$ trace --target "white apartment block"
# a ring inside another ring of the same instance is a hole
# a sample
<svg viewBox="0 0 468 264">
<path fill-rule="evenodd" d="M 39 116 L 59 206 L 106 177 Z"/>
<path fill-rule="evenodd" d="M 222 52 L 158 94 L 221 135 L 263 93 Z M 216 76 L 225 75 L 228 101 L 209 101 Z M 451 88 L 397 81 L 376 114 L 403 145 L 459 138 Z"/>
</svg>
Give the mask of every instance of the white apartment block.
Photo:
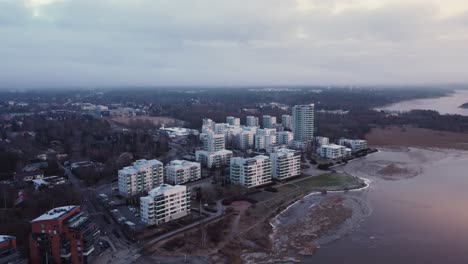
<svg viewBox="0 0 468 264">
<path fill-rule="evenodd" d="M 160 186 L 149 191 L 148 196 L 140 198 L 140 215 L 142 222 L 148 225 L 159 225 L 185 216 L 190 214 L 190 194 L 186 187 L 186 186 L 177 185 L 173 186 L 166 184 Z"/>
<path fill-rule="evenodd" d="M 311 143 L 310 141 L 296 140 L 292 140 L 289 145 L 290 148 L 297 150 L 305 151 L 310 149 L 311 145 Z"/>
<path fill-rule="evenodd" d="M 275 124 L 277 123 L 276 121 L 276 117 L 268 115 L 264 115 L 263 118 L 263 128 L 274 128 Z"/>
<path fill-rule="evenodd" d="M 276 132 L 277 134 L 276 129 L 258 129 L 256 134 L 255 137 L 255 147 L 256 151 L 265 150 L 272 145 L 276 145 L 277 141 Z"/>
<path fill-rule="evenodd" d="M 337 159 L 345 157 L 351 155 L 351 149 L 347 148 L 344 146 L 333 144 L 327 144 L 329 145 L 324 145 L 320 146 L 317 150 L 317 154 L 322 157 L 324 158 L 331 159 Z"/>
<path fill-rule="evenodd" d="M 240 134 L 243 130 L 244 129 L 238 126 L 228 126 L 225 130 L 224 136 L 225 134 L 225 139 L 226 145 L 233 147 L 234 144 L 237 143 L 237 139 Z"/>
<path fill-rule="evenodd" d="M 226 116 L 226 123 L 227 123 L 232 126 L 240 126 L 240 118 L 237 118 L 232 116 L 228 116 L 227 118 Z"/>
<path fill-rule="evenodd" d="M 289 146 L 291 142 L 294 138 L 294 136 L 293 132 L 287 131 L 276 132 L 277 138 L 277 144 L 281 145 L 285 145 Z"/>
<path fill-rule="evenodd" d="M 252 149 L 254 146 L 254 140 L 256 131 L 255 129 L 251 130 L 245 129 L 238 135 L 238 140 L 237 145 L 239 149 L 244 150 Z"/>
<path fill-rule="evenodd" d="M 246 126 L 253 127 L 258 127 L 259 125 L 259 118 L 254 116 L 247 116 L 246 119 Z"/>
<path fill-rule="evenodd" d="M 268 156 L 259 155 L 255 157 L 246 159 L 238 157 L 231 159 L 230 164 L 230 177 L 231 183 L 249 188 L 263 185 L 271 183 L 272 177 L 271 162 Z"/>
<path fill-rule="evenodd" d="M 213 152 L 225 149 L 225 136 L 223 132 L 223 134 L 207 133 L 202 133 L 200 136 L 202 140 L 203 146 L 203 150 L 207 151 L 211 151 Z"/>
<path fill-rule="evenodd" d="M 294 139 L 296 140 L 309 141 L 313 141 L 314 131 L 314 104 L 307 105 L 297 105 L 293 107 L 292 112 L 293 112 L 292 119 L 292 123 L 294 135 Z"/>
<path fill-rule="evenodd" d="M 189 182 L 201 179 L 201 167 L 200 163 L 183 160 L 172 160 L 169 164 L 165 166 L 165 173 L 164 177 L 165 181 L 163 182 L 173 185 L 183 184 Z"/>
<path fill-rule="evenodd" d="M 229 150 L 221 150 L 214 152 L 200 150 L 195 152 L 196 161 L 207 166 L 208 168 L 217 167 L 230 164 L 230 160 L 233 156 L 233 152 Z"/>
<path fill-rule="evenodd" d="M 315 143 L 317 146 L 328 145 L 329 143 L 329 138 L 327 137 L 316 136 L 315 139 Z"/>
<path fill-rule="evenodd" d="M 279 180 L 283 180 L 292 177 L 299 176 L 301 173 L 301 153 L 294 150 L 288 149 L 280 149 L 275 152 L 271 153 L 270 155 L 272 170 L 272 177 Z"/>
<path fill-rule="evenodd" d="M 351 149 L 353 153 L 356 152 L 367 149 L 368 147 L 367 141 L 366 140 L 362 140 L 356 139 L 358 140 L 346 139 L 343 138 L 339 140 L 339 145 L 345 146 L 351 148 Z"/>
<path fill-rule="evenodd" d="M 162 184 L 163 182 L 163 165 L 160 161 L 156 160 L 143 160 L 138 160 L 133 163 L 132 166 L 125 167 L 118 171 L 118 185 L 120 194 L 125 197 L 129 197 L 140 194 L 146 191 L 148 191 Z"/>
<path fill-rule="evenodd" d="M 224 123 L 218 123 L 214 124 L 214 133 L 217 134 L 224 134 L 229 125 L 230 124 Z"/>
<path fill-rule="evenodd" d="M 282 115 L 282 124 L 285 129 L 292 130 L 292 116 L 288 115 Z"/>
</svg>

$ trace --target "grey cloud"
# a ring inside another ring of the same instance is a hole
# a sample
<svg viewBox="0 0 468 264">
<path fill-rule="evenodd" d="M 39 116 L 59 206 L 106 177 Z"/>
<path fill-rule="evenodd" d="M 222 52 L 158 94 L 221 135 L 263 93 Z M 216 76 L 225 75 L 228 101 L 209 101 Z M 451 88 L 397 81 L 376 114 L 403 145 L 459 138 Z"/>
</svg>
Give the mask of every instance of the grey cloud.
<svg viewBox="0 0 468 264">
<path fill-rule="evenodd" d="M 2 37 L 0 49 L 0 87 L 44 87 L 136 85 L 203 85 L 312 84 L 379 84 L 467 82 L 468 78 L 462 71 L 468 64 L 466 41 L 468 29 L 464 24 L 466 16 L 437 18 L 437 6 L 428 4 L 394 4 L 368 10 L 345 10 L 336 14 L 331 11 L 332 1 L 318 2 L 317 8 L 306 11 L 298 10 L 293 0 L 256 0 L 243 3 L 232 0 L 117 0 L 76 0 L 57 2 L 40 8 L 44 17 L 32 17 L 30 9 L 21 1 L 0 0 L 0 33 Z"/>
</svg>

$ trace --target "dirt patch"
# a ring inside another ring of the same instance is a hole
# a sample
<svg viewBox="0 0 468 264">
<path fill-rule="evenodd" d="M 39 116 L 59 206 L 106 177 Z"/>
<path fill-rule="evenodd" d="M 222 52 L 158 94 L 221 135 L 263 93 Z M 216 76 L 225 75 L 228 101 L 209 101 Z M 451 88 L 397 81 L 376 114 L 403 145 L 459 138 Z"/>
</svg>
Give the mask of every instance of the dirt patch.
<svg viewBox="0 0 468 264">
<path fill-rule="evenodd" d="M 242 256 L 247 263 L 252 263 L 293 262 L 299 262 L 304 255 L 313 255 L 318 249 L 318 245 L 315 241 L 339 226 L 352 216 L 352 210 L 344 205 L 344 198 L 336 196 L 327 198 L 312 208 L 302 216 L 287 224 L 281 225 L 275 225 L 270 237 L 269 243 L 262 245 L 260 243 L 261 248 L 270 250 L 260 252 L 259 248 L 249 251 Z M 250 236 L 255 236 L 253 232 Z M 256 240 L 254 244 L 259 244 Z"/>
<path fill-rule="evenodd" d="M 468 150 L 468 133 L 460 133 L 439 131 L 421 128 L 409 127 L 390 127 L 386 128 L 374 128 L 366 135 L 369 145 L 375 147 L 417 147 L 440 148 L 457 149 Z"/>
</svg>

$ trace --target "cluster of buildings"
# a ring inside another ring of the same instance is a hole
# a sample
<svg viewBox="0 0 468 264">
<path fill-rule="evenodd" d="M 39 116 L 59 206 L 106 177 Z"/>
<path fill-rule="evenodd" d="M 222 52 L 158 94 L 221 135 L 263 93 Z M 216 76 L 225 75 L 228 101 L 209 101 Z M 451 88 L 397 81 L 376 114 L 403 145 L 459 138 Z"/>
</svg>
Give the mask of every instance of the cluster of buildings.
<svg viewBox="0 0 468 264">
<path fill-rule="evenodd" d="M 232 151 L 226 149 L 227 145 L 231 148 L 246 151 L 250 150 L 260 152 L 272 153 L 279 149 L 290 148 L 300 150 L 306 150 L 310 147 L 314 137 L 314 104 L 307 105 L 298 105 L 293 107 L 292 111 L 292 115 L 282 115 L 281 119 L 281 123 L 277 123 L 277 119 L 275 116 L 265 115 L 262 118 L 262 126 L 260 126 L 259 118 L 254 116 L 247 116 L 245 120 L 245 125 L 241 125 L 240 118 L 230 116 L 226 118 L 226 123 L 216 123 L 210 119 L 203 119 L 202 133 L 199 135 L 203 144 L 203 149 L 195 152 L 196 160 L 210 168 L 225 165 L 229 165 L 232 157 Z"/>
<path fill-rule="evenodd" d="M 328 138 L 324 137 L 317 137 L 315 140 L 316 145 L 318 146 L 316 150 L 318 155 L 324 158 L 331 159 L 336 159 L 345 158 L 350 156 L 354 153 L 362 151 L 368 149 L 367 140 L 351 139 L 345 139 L 343 138 L 338 141 L 338 144 L 330 144 Z"/>
<path fill-rule="evenodd" d="M 148 225 L 155 225 L 170 221 L 190 214 L 190 194 L 186 187 L 181 184 L 201 179 L 201 168 L 200 163 L 183 160 L 174 160 L 165 166 L 159 160 L 137 160 L 132 165 L 119 170 L 118 175 L 119 193 L 126 197 L 132 197 L 148 193 L 147 196 L 140 197 L 140 215 L 142 222 Z"/>
</svg>

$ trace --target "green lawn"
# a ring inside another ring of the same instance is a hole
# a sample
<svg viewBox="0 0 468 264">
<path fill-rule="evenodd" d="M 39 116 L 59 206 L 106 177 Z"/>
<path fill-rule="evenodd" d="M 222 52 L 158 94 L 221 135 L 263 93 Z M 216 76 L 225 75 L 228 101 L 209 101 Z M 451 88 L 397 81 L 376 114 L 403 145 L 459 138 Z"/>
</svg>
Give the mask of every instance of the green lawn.
<svg viewBox="0 0 468 264">
<path fill-rule="evenodd" d="M 349 189 L 356 188 L 361 186 L 365 183 L 358 178 L 348 175 L 332 172 L 334 173 L 329 173 L 322 175 L 314 177 L 310 177 L 300 181 L 295 182 L 295 184 L 307 190 L 335 190 L 347 188 Z"/>
</svg>

